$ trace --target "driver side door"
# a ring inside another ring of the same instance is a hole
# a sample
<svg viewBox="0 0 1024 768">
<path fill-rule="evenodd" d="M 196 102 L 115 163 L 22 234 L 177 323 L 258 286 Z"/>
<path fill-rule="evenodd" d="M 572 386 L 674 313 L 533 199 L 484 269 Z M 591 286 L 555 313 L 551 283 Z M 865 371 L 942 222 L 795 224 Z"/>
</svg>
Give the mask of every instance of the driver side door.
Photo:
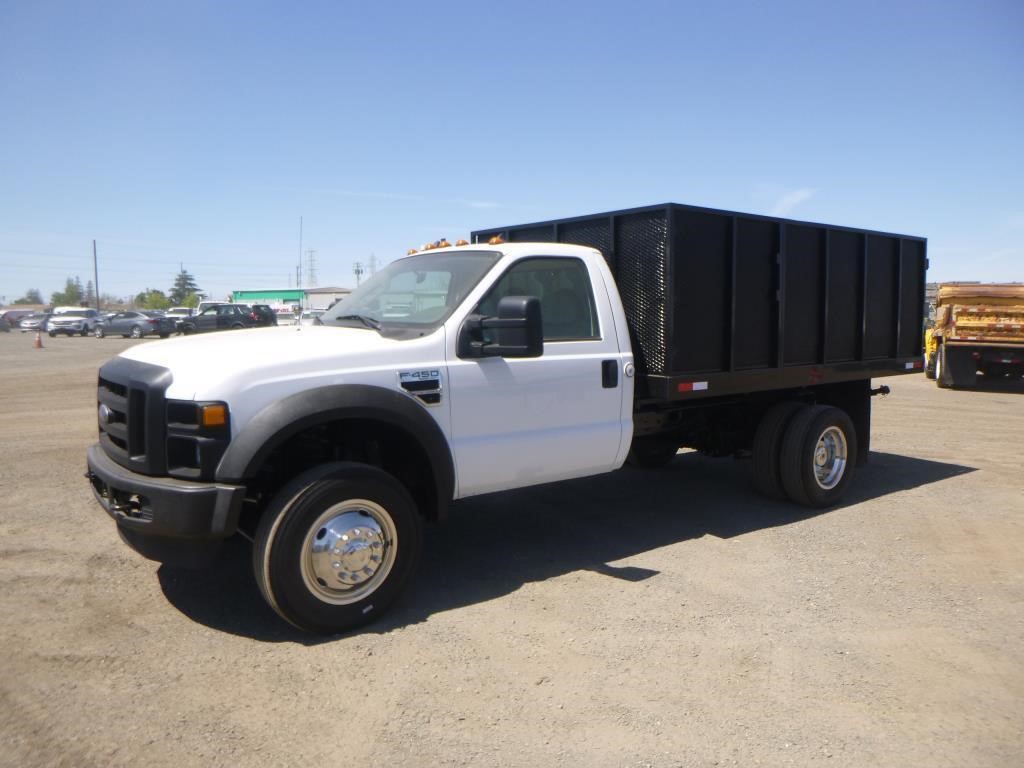
<svg viewBox="0 0 1024 768">
<path fill-rule="evenodd" d="M 626 356 L 620 349 L 609 300 L 600 273 L 590 271 L 585 261 L 575 257 L 528 257 L 514 263 L 470 313 L 493 317 L 499 300 L 506 296 L 535 296 L 540 299 L 544 336 L 543 355 L 533 358 L 449 358 L 449 395 L 452 441 L 460 497 L 600 473 L 611 470 L 631 433 L 632 382 L 622 375 Z"/>
</svg>

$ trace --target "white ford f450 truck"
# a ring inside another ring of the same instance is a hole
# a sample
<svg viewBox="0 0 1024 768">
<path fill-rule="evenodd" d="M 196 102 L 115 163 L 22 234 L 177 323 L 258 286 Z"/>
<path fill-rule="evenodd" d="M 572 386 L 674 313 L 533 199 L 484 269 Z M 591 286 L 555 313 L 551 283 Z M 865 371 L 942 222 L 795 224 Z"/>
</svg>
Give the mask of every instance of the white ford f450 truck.
<svg viewBox="0 0 1024 768">
<path fill-rule="evenodd" d="M 87 451 L 87 478 L 127 544 L 153 560 L 198 565 L 211 561 L 224 538 L 239 534 L 252 540 L 255 580 L 277 614 L 301 629 L 324 633 L 345 631 L 379 617 L 412 578 L 420 554 L 423 522 L 443 519 L 451 502 L 465 497 L 614 471 L 627 462 L 649 468 L 668 463 L 680 447 L 752 459 L 754 487 L 769 496 L 818 507 L 838 502 L 869 451 L 871 377 L 920 371 L 926 258 L 924 239 L 678 205 L 663 205 L 474 233 L 475 244 L 430 249 L 396 260 L 321 317 L 321 325 L 250 329 L 136 345 L 100 367 L 97 396 L 99 441 Z"/>
</svg>

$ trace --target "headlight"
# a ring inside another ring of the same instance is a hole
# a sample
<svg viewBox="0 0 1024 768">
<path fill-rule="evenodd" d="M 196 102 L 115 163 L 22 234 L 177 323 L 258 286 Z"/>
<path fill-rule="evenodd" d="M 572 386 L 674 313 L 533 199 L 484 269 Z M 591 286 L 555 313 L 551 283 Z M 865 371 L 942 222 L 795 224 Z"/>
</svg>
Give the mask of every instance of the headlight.
<svg viewBox="0 0 1024 768">
<path fill-rule="evenodd" d="M 230 420 L 228 405 L 222 402 L 204 402 L 169 400 L 167 404 L 167 458 L 169 475 L 192 479 L 213 479 L 216 468 L 230 440 Z"/>
</svg>

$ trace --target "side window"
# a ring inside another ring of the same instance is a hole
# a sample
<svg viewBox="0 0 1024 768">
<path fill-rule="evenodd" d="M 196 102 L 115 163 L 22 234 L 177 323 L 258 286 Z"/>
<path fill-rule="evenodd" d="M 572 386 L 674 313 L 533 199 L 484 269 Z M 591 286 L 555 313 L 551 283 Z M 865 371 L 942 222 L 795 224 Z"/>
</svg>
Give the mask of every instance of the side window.
<svg viewBox="0 0 1024 768">
<path fill-rule="evenodd" d="M 577 258 L 537 257 L 517 262 L 503 275 L 477 306 L 475 313 L 488 316 L 496 315 L 499 300 L 507 296 L 535 296 L 541 300 L 544 341 L 594 340 L 600 338 L 596 310 L 588 272 L 583 262 Z"/>
</svg>

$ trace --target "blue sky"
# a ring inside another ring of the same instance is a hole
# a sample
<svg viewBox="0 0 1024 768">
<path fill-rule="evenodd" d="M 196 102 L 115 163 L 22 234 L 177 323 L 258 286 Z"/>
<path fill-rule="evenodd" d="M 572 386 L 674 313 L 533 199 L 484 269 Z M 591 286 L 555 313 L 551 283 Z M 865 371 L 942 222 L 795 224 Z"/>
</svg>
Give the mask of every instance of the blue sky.
<svg viewBox="0 0 1024 768">
<path fill-rule="evenodd" d="M 92 279 L 92 239 L 98 242 L 101 292 L 126 297 L 148 287 L 168 290 L 181 263 L 217 299 L 233 289 L 289 287 L 299 256 L 299 219 L 303 219 L 303 250 L 315 249 L 318 285 L 353 286 L 353 262 L 382 264 L 431 239 L 464 237 L 473 229 L 671 201 L 928 236 L 931 279 L 1024 280 L 1024 3 L 1015 0 L 959 2 L 532 2 L 63 2 L 0 0 L 0 295 L 10 302 L 34 287 L 47 297 L 70 276 Z"/>
</svg>

